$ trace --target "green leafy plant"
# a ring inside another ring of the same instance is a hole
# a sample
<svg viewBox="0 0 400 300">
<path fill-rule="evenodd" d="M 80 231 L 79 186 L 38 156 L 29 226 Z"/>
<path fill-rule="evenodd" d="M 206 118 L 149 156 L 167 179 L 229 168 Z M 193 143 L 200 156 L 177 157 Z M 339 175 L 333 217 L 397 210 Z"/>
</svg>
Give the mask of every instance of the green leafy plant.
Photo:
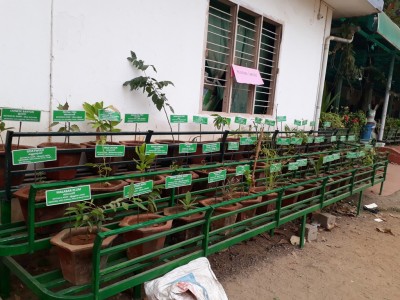
<svg viewBox="0 0 400 300">
<path fill-rule="evenodd" d="M 333 96 L 331 92 L 328 93 L 327 85 L 325 83 L 324 87 L 322 100 L 321 107 L 321 112 L 322 112 L 326 113 L 330 111 L 331 106 L 335 103 L 338 98 L 340 98 L 340 94 L 337 94 Z"/>
<path fill-rule="evenodd" d="M 196 200 L 197 200 L 196 198 L 192 197 L 192 195 L 190 191 L 189 191 L 185 194 L 185 198 L 178 201 L 180 202 L 184 210 L 187 211 L 196 208 L 197 204 Z"/>
<path fill-rule="evenodd" d="M 111 110 L 115 112 L 119 112 L 115 107 L 111 105 L 105 107 L 103 101 L 100 102 L 95 102 L 94 104 L 90 104 L 86 102 L 83 103 L 83 108 L 86 114 L 86 119 L 90 121 L 89 124 L 98 132 L 120 132 L 121 130 L 115 127 L 122 121 L 116 121 L 100 120 L 99 115 L 99 110 Z M 105 138 L 103 137 L 97 140 L 102 140 L 102 143 L 105 143 Z"/>
<path fill-rule="evenodd" d="M 222 199 L 226 201 L 232 199 L 234 193 L 238 191 L 239 190 L 239 186 L 240 180 L 236 177 L 231 177 L 227 179 L 226 180 L 226 181 L 221 184 L 220 190 L 222 195 Z M 217 199 L 215 196 L 215 200 L 217 203 Z"/>
<path fill-rule="evenodd" d="M 170 85 L 175 86 L 171 81 L 158 81 L 154 78 L 147 75 L 146 72 L 150 67 L 156 74 L 157 71 L 154 65 L 148 65 L 142 60 L 137 59 L 135 52 L 131 51 L 131 56 L 126 59 L 138 70 L 143 72 L 144 76 L 139 76 L 127 81 L 123 83 L 123 86 L 129 86 L 131 91 L 134 90 L 138 90 L 142 89 L 143 93 L 147 93 L 147 97 L 151 99 L 153 103 L 159 111 L 163 110 L 167 119 L 171 132 L 173 131 L 166 109 L 167 106 L 173 114 L 175 109 L 169 104 L 167 97 L 163 91 L 163 88 Z"/>
<path fill-rule="evenodd" d="M 321 112 L 320 121 L 320 125 L 322 126 L 324 122 L 330 122 L 332 128 L 344 128 L 344 124 L 343 124 L 341 115 L 337 113 L 327 112 Z"/>
<path fill-rule="evenodd" d="M 225 126 L 229 126 L 230 124 L 230 118 L 221 116 L 222 115 L 216 114 L 215 114 L 210 115 L 214 117 L 213 123 L 214 127 L 218 129 L 223 131 Z"/>
<path fill-rule="evenodd" d="M 104 160 L 102 163 L 86 163 L 85 166 L 91 167 L 97 169 L 97 172 L 99 176 L 103 178 L 108 177 L 110 173 L 112 170 L 112 168 L 106 164 L 105 159 Z"/>
<path fill-rule="evenodd" d="M 318 157 L 320 158 L 316 161 L 310 157 L 309 159 L 308 159 L 314 170 L 316 176 L 318 177 L 320 174 L 321 169 L 323 165 L 323 160 L 324 156 L 322 154 Z"/>
<path fill-rule="evenodd" d="M 80 132 L 80 129 L 78 125 L 74 124 L 70 124 L 70 122 L 65 122 L 58 130 L 58 132 Z M 65 111 L 69 110 L 69 105 L 67 101 L 63 104 L 59 104 L 57 107 L 58 110 L 65 110 Z M 55 126 L 60 125 L 60 122 L 53 122 L 50 126 L 50 128 Z M 66 135 L 64 143 L 69 143 L 69 136 L 67 136 Z"/>
<path fill-rule="evenodd" d="M 136 163 L 136 167 L 139 172 L 143 173 L 145 172 L 151 167 L 155 160 L 157 156 L 153 153 L 149 154 L 146 154 L 145 148 L 146 146 L 147 145 L 143 144 L 142 145 L 135 148 L 135 151 L 137 155 L 138 159 L 133 158 L 135 159 L 132 160 Z"/>
<path fill-rule="evenodd" d="M 0 122 L 0 137 L 1 141 L 0 150 L 4 150 L 4 142 L 2 137 L 2 133 L 5 131 L 10 130 L 8 129 L 12 129 L 15 127 L 6 127 L 6 124 L 4 122 Z"/>
</svg>

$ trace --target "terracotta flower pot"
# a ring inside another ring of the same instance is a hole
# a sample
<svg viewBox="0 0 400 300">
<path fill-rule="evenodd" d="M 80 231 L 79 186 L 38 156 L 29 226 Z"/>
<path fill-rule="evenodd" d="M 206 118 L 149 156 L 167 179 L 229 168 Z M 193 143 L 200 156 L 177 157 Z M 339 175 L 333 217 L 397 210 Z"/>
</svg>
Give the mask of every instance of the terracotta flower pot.
<svg viewBox="0 0 400 300">
<path fill-rule="evenodd" d="M 288 188 L 285 190 L 283 196 L 286 196 L 294 194 L 299 192 L 303 190 L 305 188 L 302 186 L 297 186 L 299 187 Z M 296 203 L 298 200 L 299 195 L 289 197 L 288 198 L 283 200 L 282 203 L 281 207 L 283 207 Z M 277 187 L 283 187 L 288 185 L 288 183 L 277 183 Z"/>
<path fill-rule="evenodd" d="M 275 203 L 271 203 L 257 208 L 256 213 L 257 214 L 262 214 L 267 212 L 272 211 L 275 209 Z M 279 194 L 275 193 L 271 193 L 262 196 L 262 202 L 266 202 L 277 198 Z M 260 187 L 255 187 L 251 189 L 251 192 L 254 193 L 260 193 L 266 191 L 266 190 L 265 186 L 258 186 Z"/>
<path fill-rule="evenodd" d="M 67 207 L 66 203 L 65 204 L 57 205 L 40 208 L 35 208 L 35 222 L 45 221 L 63 217 L 65 210 Z M 24 186 L 16 191 L 13 195 L 18 198 L 20 205 L 22 214 L 26 223 L 28 220 L 28 203 L 30 187 L 28 184 L 28 186 Z M 35 232 L 39 234 L 49 234 L 60 231 L 65 223 L 58 223 L 50 225 L 36 228 Z M 45 190 L 38 190 L 35 200 L 36 203 L 46 201 Z"/>
<path fill-rule="evenodd" d="M 50 239 L 51 244 L 57 247 L 57 251 L 59 258 L 62 272 L 64 279 L 75 285 L 81 285 L 89 283 L 92 277 L 92 265 L 93 243 L 96 236 L 96 233 L 87 234 L 88 228 L 86 227 L 79 228 L 67 229 L 63 230 Z M 102 248 L 110 247 L 117 235 L 113 235 L 103 240 L 102 244 Z M 104 268 L 107 262 L 108 256 L 101 256 L 100 268 Z M 102 227 L 101 231 L 107 231 L 108 229 Z"/>
<path fill-rule="evenodd" d="M 4 145 L 0 143 L 0 149 L 4 149 L 0 151 L 0 190 L 5 188 L 5 174 L 6 170 L 5 165 L 6 167 Z M 20 185 L 23 182 L 25 175 L 23 174 L 19 175 L 12 175 L 11 180 L 11 186 L 16 186 Z M 23 164 L 25 165 L 11 165 L 11 171 L 19 171 L 26 170 L 27 166 L 27 164 Z M 14 143 L 11 147 L 11 151 L 14 150 L 19 150 L 33 148 L 32 146 L 20 145 L 14 145 Z"/>
<path fill-rule="evenodd" d="M 201 233 L 202 226 L 198 226 L 178 232 L 170 236 L 171 243 L 178 243 L 200 235 Z M 173 220 L 172 228 L 177 228 L 203 219 L 205 214 L 206 213 L 202 212 L 179 218 Z M 177 214 L 185 211 L 185 209 L 180 205 L 177 206 L 164 208 L 163 212 L 165 216 L 169 216 Z"/>
<path fill-rule="evenodd" d="M 154 234 L 166 231 L 172 228 L 172 220 L 166 222 L 160 223 L 154 226 L 149 227 L 145 227 L 130 231 L 123 234 L 124 241 L 127 242 L 150 236 Z M 166 236 L 164 236 L 159 238 L 134 246 L 127 248 L 127 255 L 130 260 L 131 259 L 142 256 L 149 253 L 162 249 L 164 246 Z M 125 217 L 119 224 L 120 227 L 125 227 L 144 222 L 157 219 L 163 217 L 156 214 L 141 214 Z"/>
<path fill-rule="evenodd" d="M 238 217 L 238 221 L 240 221 L 248 219 L 254 217 L 256 213 L 256 208 L 252 209 L 250 209 L 240 213 Z M 262 197 L 260 196 L 255 196 L 254 199 L 244 200 L 239 202 L 243 207 L 247 207 L 252 205 L 257 204 L 262 202 Z M 250 194 L 245 192 L 234 192 L 232 196 L 233 199 L 251 195 L 251 192 Z"/>
<path fill-rule="evenodd" d="M 82 151 L 80 149 L 84 147 L 78 144 L 68 143 L 59 143 L 53 142 L 51 143 L 42 143 L 37 146 L 38 148 L 51 147 L 57 147 L 57 149 L 76 149 L 76 151 L 69 153 L 57 153 L 57 160 L 55 161 L 44 162 L 44 168 L 50 168 L 66 166 L 75 166 L 79 165 L 80 160 Z M 69 180 L 75 178 L 77 171 L 76 169 L 70 169 L 66 170 L 51 172 L 46 172 L 46 177 L 51 180 Z"/>
<path fill-rule="evenodd" d="M 230 225 L 235 223 L 237 219 L 238 215 L 239 214 L 233 214 L 229 216 L 212 222 L 211 225 L 211 231 L 216 230 Z M 243 205 L 239 203 L 235 203 L 233 204 L 220 207 L 219 207 L 215 209 L 213 214 L 214 216 L 229 212 L 231 212 L 239 209 L 243 207 Z M 216 204 L 222 201 L 225 201 L 221 198 L 208 198 L 206 199 L 200 200 L 199 203 L 203 206 L 208 206 Z M 222 234 L 227 235 L 233 230 L 229 229 L 222 232 Z"/>
<path fill-rule="evenodd" d="M 298 196 L 298 200 L 296 201 L 302 201 L 311 198 L 315 196 L 318 190 L 307 191 L 308 190 L 318 187 L 321 184 L 315 183 L 310 183 L 302 185 L 304 188 L 307 192 L 304 193 Z M 292 182 L 296 183 L 300 183 L 309 180 L 307 179 L 293 179 Z"/>
<path fill-rule="evenodd" d="M 100 164 L 104 163 L 109 164 L 115 162 L 119 162 L 123 160 L 123 158 L 121 157 L 111 157 L 99 158 L 101 157 L 96 158 L 95 155 L 95 151 L 91 152 L 86 152 L 86 159 L 87 163 Z M 80 144 L 86 148 L 93 148 L 93 150 L 96 146 L 96 142 L 86 142 Z M 119 166 L 117 165 L 111 165 L 110 164 L 111 170 L 108 175 L 114 175 L 118 170 Z M 107 142 L 106 145 L 119 145 L 119 143 L 115 142 Z M 91 168 L 93 174 L 97 174 L 97 168 Z"/>
</svg>

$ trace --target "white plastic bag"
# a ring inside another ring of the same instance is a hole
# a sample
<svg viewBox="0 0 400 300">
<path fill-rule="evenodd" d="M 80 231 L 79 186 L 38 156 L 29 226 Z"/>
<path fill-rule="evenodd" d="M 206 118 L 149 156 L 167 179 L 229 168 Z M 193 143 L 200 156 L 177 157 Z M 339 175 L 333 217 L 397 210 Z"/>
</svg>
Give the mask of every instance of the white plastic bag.
<svg viewBox="0 0 400 300">
<path fill-rule="evenodd" d="M 208 259 L 204 257 L 193 260 L 187 264 L 173 270 L 161 277 L 145 283 L 144 286 L 146 294 L 149 300 L 226 300 L 228 299 L 222 286 L 217 279 L 210 266 Z"/>
</svg>

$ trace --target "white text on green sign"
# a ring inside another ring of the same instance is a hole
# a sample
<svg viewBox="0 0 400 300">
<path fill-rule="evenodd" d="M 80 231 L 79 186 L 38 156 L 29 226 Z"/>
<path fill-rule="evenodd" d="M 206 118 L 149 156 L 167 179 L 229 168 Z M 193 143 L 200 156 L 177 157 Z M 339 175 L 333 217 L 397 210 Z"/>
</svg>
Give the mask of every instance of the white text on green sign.
<svg viewBox="0 0 400 300">
<path fill-rule="evenodd" d="M 154 186 L 153 180 L 148 180 L 150 181 L 146 181 L 133 184 L 133 195 L 131 196 L 139 196 L 145 194 L 151 193 L 153 190 L 153 184 Z M 123 197 L 125 198 L 129 198 L 129 195 L 132 194 L 131 188 L 132 190 L 132 184 L 128 186 L 126 186 L 124 187 L 123 192 Z"/>
<path fill-rule="evenodd" d="M 41 111 L 36 110 L 32 110 L 14 109 L 3 108 L 2 110 L 2 114 L 1 119 L 4 121 L 8 120 L 10 121 L 31 122 L 40 122 L 41 115 Z"/>
<path fill-rule="evenodd" d="M 243 175 L 246 171 L 250 171 L 250 166 L 248 165 L 244 165 L 240 166 L 237 166 L 236 169 L 236 176 L 238 176 Z"/>
<path fill-rule="evenodd" d="M 275 164 L 271 164 L 270 169 L 270 171 L 271 173 L 280 172 L 282 168 L 282 164 L 280 163 L 273 163 Z"/>
<path fill-rule="evenodd" d="M 208 175 L 208 183 L 211 183 L 225 180 L 226 178 L 227 171 L 225 170 L 220 170 L 218 171 L 210 172 Z"/>
<path fill-rule="evenodd" d="M 236 116 L 234 120 L 234 123 L 242 125 L 246 125 L 247 123 L 247 119 L 245 118 L 241 118 L 243 117 Z"/>
<path fill-rule="evenodd" d="M 53 113 L 53 122 L 80 122 L 85 121 L 85 111 L 80 111 L 60 110 L 54 110 Z"/>
<path fill-rule="evenodd" d="M 208 123 L 208 117 L 197 116 L 193 116 L 193 123 L 201 124 L 203 125 L 207 125 Z"/>
<path fill-rule="evenodd" d="M 277 122 L 285 122 L 287 120 L 286 116 L 277 116 L 276 119 Z"/>
<path fill-rule="evenodd" d="M 301 145 L 303 141 L 303 138 L 299 138 L 293 137 L 292 136 L 290 144 L 291 143 L 293 145 Z"/>
<path fill-rule="evenodd" d="M 277 145 L 290 145 L 291 141 L 291 138 L 277 138 Z"/>
<path fill-rule="evenodd" d="M 309 144 L 314 142 L 314 137 L 310 136 L 311 137 L 307 137 L 307 143 Z"/>
<path fill-rule="evenodd" d="M 197 149 L 197 143 L 183 143 L 179 144 L 179 154 L 195 153 Z"/>
<path fill-rule="evenodd" d="M 125 154 L 125 146 L 123 145 L 96 145 L 95 150 L 95 157 L 123 157 Z"/>
<path fill-rule="evenodd" d="M 297 162 L 292 162 L 288 164 L 288 170 L 291 171 L 296 170 L 300 167 L 299 166 Z"/>
<path fill-rule="evenodd" d="M 296 161 L 298 165 L 298 167 L 302 167 L 307 166 L 308 162 L 308 160 L 306 159 L 299 159 Z"/>
<path fill-rule="evenodd" d="M 202 152 L 205 153 L 209 153 L 216 152 L 220 151 L 220 144 L 219 142 L 217 143 L 213 143 L 203 144 L 202 147 Z"/>
<path fill-rule="evenodd" d="M 168 189 L 180 187 L 184 186 L 188 186 L 192 184 L 192 174 L 181 174 L 179 175 L 171 176 L 167 176 L 165 180 L 165 188 Z"/>
<path fill-rule="evenodd" d="M 149 114 L 125 114 L 124 118 L 124 122 L 127 123 L 148 123 L 149 121 Z"/>
<path fill-rule="evenodd" d="M 17 150 L 13 150 L 12 153 L 12 159 L 13 165 L 17 165 L 35 163 L 50 161 L 54 161 L 58 158 L 57 157 L 56 147 L 47 147 L 43 148 L 36 148 Z"/>
<path fill-rule="evenodd" d="M 145 154 L 148 155 L 148 154 L 165 155 L 168 153 L 168 145 L 158 144 L 146 144 Z"/>
<path fill-rule="evenodd" d="M 170 122 L 173 123 L 188 123 L 188 115 L 170 115 Z"/>
<path fill-rule="evenodd" d="M 257 137 L 241 137 L 240 140 L 240 145 L 254 145 L 256 143 L 257 139 Z"/>
<path fill-rule="evenodd" d="M 90 200 L 91 198 L 91 191 L 89 185 L 82 186 L 70 187 L 60 189 L 52 190 L 46 190 L 46 205 L 49 206 L 57 205 L 76 202 Z"/>
<path fill-rule="evenodd" d="M 110 110 L 103 109 L 99 109 L 98 112 L 99 120 L 105 121 L 120 122 L 121 120 L 121 115 L 119 112 Z"/>
<path fill-rule="evenodd" d="M 273 120 L 265 119 L 265 124 L 269 126 L 275 126 L 275 120 Z"/>
<path fill-rule="evenodd" d="M 261 124 L 262 123 L 262 119 L 258 117 L 255 117 L 254 122 L 256 124 Z"/>
<path fill-rule="evenodd" d="M 302 124 L 301 120 L 296 120 L 295 118 L 294 123 L 294 125 L 299 126 L 303 125 Z"/>
<path fill-rule="evenodd" d="M 324 142 L 325 138 L 326 137 L 320 136 L 322 137 L 315 137 L 314 139 L 314 143 L 320 143 Z"/>
<path fill-rule="evenodd" d="M 348 141 L 350 142 L 351 141 L 355 141 L 356 139 L 354 135 L 350 135 L 352 136 L 348 136 Z"/>
<path fill-rule="evenodd" d="M 231 151 L 235 151 L 239 150 L 239 143 L 237 142 L 228 142 L 228 150 Z"/>
</svg>

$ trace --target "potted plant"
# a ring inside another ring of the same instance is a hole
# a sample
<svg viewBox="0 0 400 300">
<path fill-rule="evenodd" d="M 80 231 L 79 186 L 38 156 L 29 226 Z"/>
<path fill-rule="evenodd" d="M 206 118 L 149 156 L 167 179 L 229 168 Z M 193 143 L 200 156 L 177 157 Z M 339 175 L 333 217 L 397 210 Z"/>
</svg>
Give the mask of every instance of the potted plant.
<svg viewBox="0 0 400 300">
<path fill-rule="evenodd" d="M 64 142 L 47 142 L 39 144 L 37 147 L 41 148 L 48 147 L 57 147 L 57 150 L 62 149 L 62 150 L 66 149 L 70 150 L 73 149 L 77 149 L 76 151 L 65 153 L 57 153 L 57 160 L 55 161 L 44 162 L 44 168 L 51 168 L 65 166 L 75 166 L 79 164 L 81 156 L 81 152 L 79 149 L 83 148 L 83 146 L 75 143 L 70 143 L 70 139 L 69 136 L 65 136 Z M 69 180 L 75 178 L 77 171 L 76 169 L 67 169 L 67 170 L 48 172 L 46 174 L 47 178 L 51 180 Z M 80 128 L 75 124 L 70 124 L 70 122 L 65 122 L 58 130 L 58 132 L 79 132 Z M 59 104 L 57 108 L 59 110 L 68 110 L 69 108 L 68 102 L 65 102 L 65 105 Z M 57 122 L 53 122 L 50 126 L 51 127 L 57 126 L 61 123 Z"/>
<path fill-rule="evenodd" d="M 243 173 L 244 180 L 244 184 L 242 184 L 242 190 L 233 194 L 233 198 L 237 198 L 251 195 L 252 194 L 256 194 L 258 193 L 254 191 L 254 181 L 251 174 L 249 170 L 245 170 L 244 175 Z M 246 207 L 257 204 L 261 202 L 262 202 L 262 196 L 255 196 L 254 198 L 246 200 L 240 201 L 240 204 L 244 207 Z M 254 217 L 256 213 L 256 208 L 252 209 L 249 209 L 245 211 L 240 213 L 238 219 L 240 221 Z"/>
<path fill-rule="evenodd" d="M 191 191 L 187 191 L 184 198 L 179 200 L 179 204 L 175 206 L 171 207 L 164 208 L 163 212 L 165 216 L 169 216 L 194 209 L 195 209 L 198 204 L 195 197 L 192 197 Z M 196 227 L 184 230 L 171 235 L 171 243 L 178 243 L 189 239 L 197 236 L 201 234 L 201 226 L 196 226 Z M 181 217 L 173 220 L 173 228 L 177 228 L 184 225 L 198 221 L 204 218 L 205 212 L 198 212 L 185 217 Z"/>
<path fill-rule="evenodd" d="M 120 132 L 120 129 L 115 127 L 122 121 L 116 121 L 104 120 L 100 119 L 99 114 L 99 110 L 110 110 L 114 112 L 119 112 L 113 105 L 105 106 L 102 100 L 101 102 L 95 102 L 94 104 L 90 104 L 86 102 L 83 103 L 83 108 L 86 115 L 86 119 L 90 121 L 89 124 L 98 132 Z M 112 141 L 112 135 L 109 142 L 105 136 L 97 136 L 96 141 L 93 141 L 81 143 L 85 148 L 89 148 L 93 149 L 99 144 L 116 145 L 120 144 Z M 95 151 L 92 152 L 86 152 L 86 159 L 88 163 L 102 163 L 102 158 L 95 158 Z M 106 163 L 109 164 L 113 162 L 117 162 L 123 159 L 120 157 L 106 157 Z M 118 165 L 111 165 L 110 175 L 113 175 L 118 169 Z"/>
<path fill-rule="evenodd" d="M 238 188 L 237 185 L 237 179 L 231 177 L 224 182 L 220 189 L 221 191 L 221 196 L 217 197 L 217 190 L 215 193 L 214 197 L 203 199 L 198 202 L 203 206 L 208 206 L 217 204 L 222 203 L 226 201 L 234 199 Z M 214 230 L 228 226 L 236 222 L 238 214 L 237 213 L 229 216 L 212 222 L 211 225 L 211 230 Z M 223 214 L 229 212 L 236 211 L 244 206 L 238 202 L 235 203 L 218 207 L 213 211 L 215 211 L 214 215 L 218 215 Z M 228 234 L 233 230 L 227 230 L 222 233 L 226 235 Z"/>
<path fill-rule="evenodd" d="M 152 220 L 162 218 L 162 216 L 156 214 L 157 208 L 155 201 L 156 199 L 160 198 L 159 190 L 155 190 L 147 195 L 147 207 L 142 204 L 142 200 L 140 198 L 134 197 L 134 184 L 132 183 L 129 189 L 128 201 L 137 206 L 137 214 L 123 218 L 119 224 L 120 227 L 126 227 Z M 131 241 L 150 236 L 154 234 L 169 230 L 172 226 L 172 220 L 155 224 L 151 226 L 143 227 L 124 233 L 123 236 L 125 243 Z M 162 237 L 145 242 L 135 246 L 129 247 L 127 250 L 127 255 L 130 260 L 158 250 L 164 247 L 166 236 L 162 236 Z M 140 213 L 140 210 L 146 211 L 146 213 Z"/>
<path fill-rule="evenodd" d="M 56 247 L 60 262 L 61 269 L 64 279 L 75 285 L 81 285 L 89 283 L 92 277 L 92 257 L 94 242 L 97 232 L 101 231 L 103 232 L 109 230 L 102 226 L 106 220 L 105 213 L 105 207 L 98 207 L 92 200 L 77 203 L 73 206 L 66 209 L 65 216 L 69 216 L 74 228 L 64 229 L 55 236 L 51 238 L 50 242 Z M 102 248 L 109 247 L 117 236 L 117 234 L 104 239 L 102 243 Z M 100 268 L 104 267 L 107 262 L 107 256 L 103 256 L 100 263 Z"/>
<path fill-rule="evenodd" d="M 0 148 L 0 190 L 5 188 L 5 183 L 5 178 L 4 178 L 6 170 L 5 151 L 5 145 L 2 136 L 3 132 L 4 132 L 10 129 L 13 129 L 13 127 L 6 127 L 5 123 L 1 121 L 0 124 L 0 137 L 1 141 Z M 13 175 L 11 179 L 11 184 L 12 186 L 16 186 L 20 185 L 23 181 L 24 179 L 24 175 Z M 18 144 L 12 144 L 11 147 L 10 151 L 15 150 L 33 148 L 30 146 L 22 145 Z M 26 170 L 27 166 L 26 164 L 24 165 L 11 165 L 11 171 L 13 171 Z"/>
</svg>

